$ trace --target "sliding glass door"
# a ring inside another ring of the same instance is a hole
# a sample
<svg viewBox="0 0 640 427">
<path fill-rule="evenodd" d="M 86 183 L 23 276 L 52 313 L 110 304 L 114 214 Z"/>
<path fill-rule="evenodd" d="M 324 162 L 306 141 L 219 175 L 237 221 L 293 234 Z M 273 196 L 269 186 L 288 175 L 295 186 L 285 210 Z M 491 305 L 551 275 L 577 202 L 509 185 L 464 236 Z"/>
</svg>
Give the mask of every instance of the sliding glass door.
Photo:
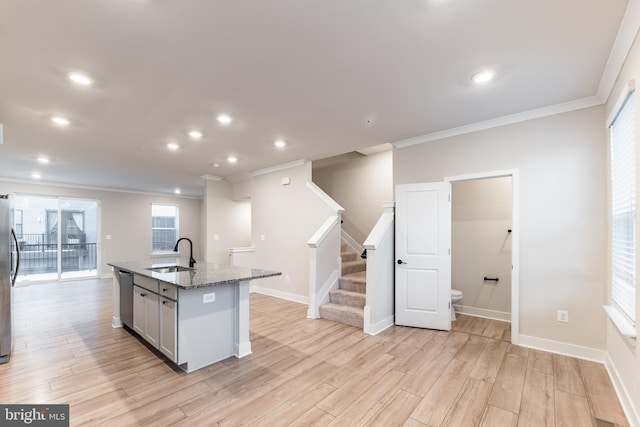
<svg viewBox="0 0 640 427">
<path fill-rule="evenodd" d="M 91 277 L 97 277 L 98 253 L 98 235 L 97 230 L 99 201 L 66 198 L 23 195 L 16 195 L 14 202 L 14 224 L 21 250 L 21 264 L 18 282 Z"/>
</svg>

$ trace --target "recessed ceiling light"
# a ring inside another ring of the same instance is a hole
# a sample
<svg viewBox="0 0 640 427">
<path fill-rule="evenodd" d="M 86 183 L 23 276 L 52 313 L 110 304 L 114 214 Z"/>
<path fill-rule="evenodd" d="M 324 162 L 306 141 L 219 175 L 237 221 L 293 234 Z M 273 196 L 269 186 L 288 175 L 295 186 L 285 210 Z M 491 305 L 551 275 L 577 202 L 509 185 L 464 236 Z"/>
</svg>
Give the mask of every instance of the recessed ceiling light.
<svg viewBox="0 0 640 427">
<path fill-rule="evenodd" d="M 492 80 L 495 76 L 495 71 L 490 69 L 486 70 L 484 70 L 479 72 L 475 74 L 471 77 L 472 81 L 477 84 L 483 84 L 488 82 Z"/>
<path fill-rule="evenodd" d="M 219 163 L 213 163 L 212 166 L 216 168 L 218 168 L 220 166 Z"/>
<path fill-rule="evenodd" d="M 286 146 L 286 142 L 283 140 L 278 140 L 273 144 L 278 148 L 284 148 Z"/>
<path fill-rule="evenodd" d="M 179 149 L 181 147 L 176 143 L 168 143 L 167 146 L 169 150 L 175 151 Z"/>
<path fill-rule="evenodd" d="M 67 74 L 68 78 L 78 85 L 87 86 L 92 84 L 93 83 L 93 79 L 92 79 L 88 76 L 84 74 L 76 72 L 71 72 Z"/>
<path fill-rule="evenodd" d="M 236 157 L 232 156 L 231 156 L 227 158 L 228 162 L 231 163 L 235 163 L 239 160 Z"/>
<path fill-rule="evenodd" d="M 217 119 L 220 123 L 225 124 L 229 124 L 232 120 L 231 116 L 230 116 L 226 114 L 221 114 L 217 116 Z"/>
<path fill-rule="evenodd" d="M 188 133 L 188 135 L 193 139 L 200 139 L 203 137 L 203 133 L 199 131 L 195 130 L 193 130 Z"/>
<path fill-rule="evenodd" d="M 174 191 L 175 194 L 181 194 L 181 190 L 178 188 L 177 187 Z"/>
<path fill-rule="evenodd" d="M 66 126 L 70 124 L 70 121 L 66 118 L 59 116 L 53 116 L 52 118 L 51 116 L 51 121 L 56 124 L 62 126 Z"/>
<path fill-rule="evenodd" d="M 43 156 L 39 157 L 38 156 L 37 160 L 39 163 L 46 164 L 50 162 L 51 161 L 47 158 Z"/>
<path fill-rule="evenodd" d="M 35 173 L 32 173 L 31 177 L 34 179 L 41 179 L 41 175 L 37 172 L 33 172 Z"/>
</svg>

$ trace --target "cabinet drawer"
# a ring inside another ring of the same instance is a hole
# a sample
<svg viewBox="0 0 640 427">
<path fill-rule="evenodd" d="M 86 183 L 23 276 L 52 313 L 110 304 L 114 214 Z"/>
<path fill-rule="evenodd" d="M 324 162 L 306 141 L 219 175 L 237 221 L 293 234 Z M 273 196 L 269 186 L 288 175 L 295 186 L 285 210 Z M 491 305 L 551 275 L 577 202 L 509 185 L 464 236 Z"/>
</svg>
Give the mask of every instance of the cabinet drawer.
<svg viewBox="0 0 640 427">
<path fill-rule="evenodd" d="M 164 282 L 160 282 L 159 285 L 160 291 L 160 295 L 167 298 L 177 301 L 178 289 L 176 286 Z"/>
<path fill-rule="evenodd" d="M 158 280 L 153 279 L 143 276 L 137 275 L 137 273 L 134 277 L 134 284 L 157 294 L 159 293 Z"/>
</svg>

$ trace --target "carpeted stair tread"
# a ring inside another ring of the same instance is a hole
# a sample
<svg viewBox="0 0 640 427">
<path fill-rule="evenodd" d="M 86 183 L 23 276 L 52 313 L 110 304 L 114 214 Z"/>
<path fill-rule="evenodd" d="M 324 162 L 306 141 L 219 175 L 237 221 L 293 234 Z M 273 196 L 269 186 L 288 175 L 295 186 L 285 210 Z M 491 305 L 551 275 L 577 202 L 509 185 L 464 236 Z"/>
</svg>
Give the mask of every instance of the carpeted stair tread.
<svg viewBox="0 0 640 427">
<path fill-rule="evenodd" d="M 366 301 L 366 294 L 359 292 L 351 291 L 342 289 L 338 289 L 330 292 L 330 299 L 331 303 L 354 307 L 363 309 L 365 305 Z"/>
<path fill-rule="evenodd" d="M 366 260 L 356 260 L 354 261 L 350 261 L 342 262 L 342 276 L 347 275 L 367 270 L 366 269 Z"/>
<path fill-rule="evenodd" d="M 325 319 L 335 321 L 356 327 L 363 328 L 364 309 L 331 303 L 320 305 L 320 316 Z"/>
<path fill-rule="evenodd" d="M 354 261 L 357 260 L 358 256 L 355 252 L 342 252 L 341 255 L 342 262 Z"/>
<path fill-rule="evenodd" d="M 366 293 L 366 278 L 357 276 L 352 278 L 343 276 L 339 278 L 339 288 L 344 290 L 356 292 L 361 293 Z"/>
</svg>

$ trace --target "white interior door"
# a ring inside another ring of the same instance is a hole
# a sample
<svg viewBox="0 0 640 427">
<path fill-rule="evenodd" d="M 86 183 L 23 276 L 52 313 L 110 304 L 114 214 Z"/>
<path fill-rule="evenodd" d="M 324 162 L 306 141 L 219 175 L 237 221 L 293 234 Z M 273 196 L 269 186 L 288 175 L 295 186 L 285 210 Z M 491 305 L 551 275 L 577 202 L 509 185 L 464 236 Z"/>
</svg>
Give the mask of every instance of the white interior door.
<svg viewBox="0 0 640 427">
<path fill-rule="evenodd" d="M 451 261 L 450 257 L 451 225 L 450 200 L 451 186 L 449 182 L 396 185 L 396 309 L 395 318 L 398 325 L 444 330 L 451 329 L 450 309 L 451 299 Z"/>
</svg>

